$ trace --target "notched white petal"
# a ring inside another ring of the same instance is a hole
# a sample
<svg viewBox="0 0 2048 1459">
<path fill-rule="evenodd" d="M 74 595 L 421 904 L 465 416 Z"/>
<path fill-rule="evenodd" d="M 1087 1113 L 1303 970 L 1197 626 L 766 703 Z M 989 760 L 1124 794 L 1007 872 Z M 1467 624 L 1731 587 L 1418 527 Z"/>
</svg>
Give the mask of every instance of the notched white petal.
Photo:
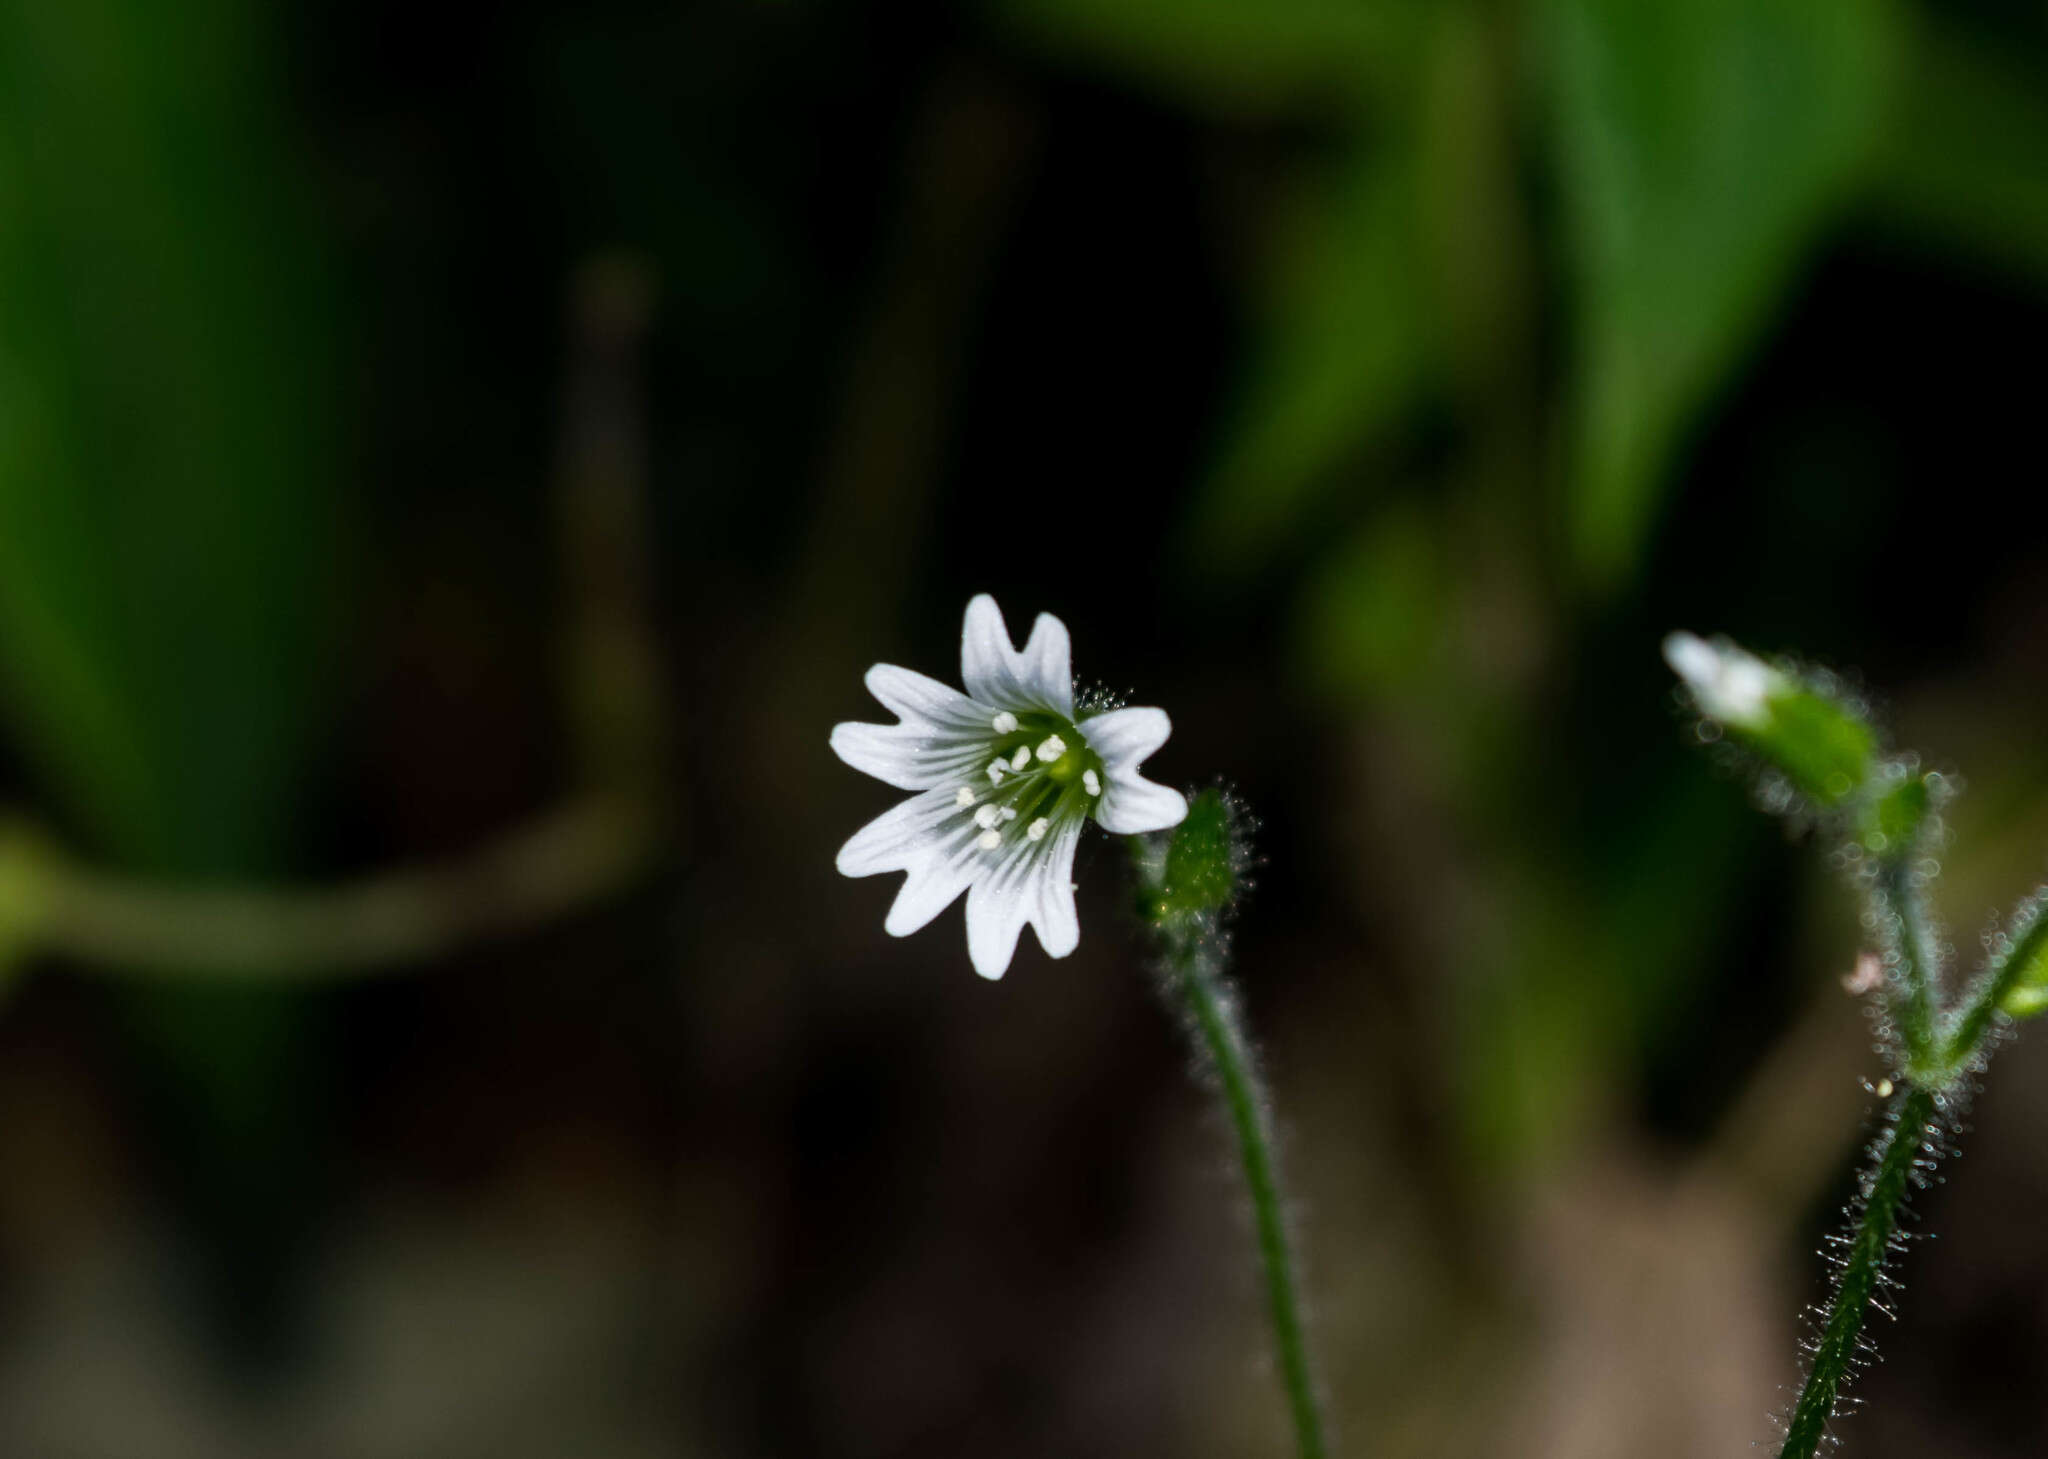
<svg viewBox="0 0 2048 1459">
<path fill-rule="evenodd" d="M 1050 958 L 1062 958 L 1073 952 L 1078 944 L 1079 928 L 1073 888 L 1073 863 L 1081 826 L 1079 821 L 1071 821 L 1060 829 L 1042 855 L 1036 882 L 1033 914 L 1030 919 L 1041 945 Z"/>
<path fill-rule="evenodd" d="M 1164 710 L 1148 707 L 1135 707 L 1115 710 L 1086 719 L 1078 726 L 1082 735 L 1112 773 L 1124 766 L 1134 767 L 1162 747 L 1171 734 L 1171 722 Z"/>
<path fill-rule="evenodd" d="M 934 853 L 945 821 L 959 812 L 953 791 L 942 787 L 923 792 L 897 804 L 856 832 L 843 846 L 837 855 L 836 868 L 847 877 L 861 877 L 910 868 Z"/>
<path fill-rule="evenodd" d="M 937 856 L 912 867 L 885 920 L 885 930 L 890 936 L 903 937 L 921 930 L 950 906 L 967 887 L 970 879 L 969 869 L 960 859 Z"/>
<path fill-rule="evenodd" d="M 1051 614 L 1040 614 L 1022 652 L 1014 647 L 999 607 L 989 594 L 979 594 L 969 602 L 962 628 L 962 681 L 969 696 L 982 703 L 1008 709 L 1051 709 L 1070 719 L 1073 713 L 1070 637 L 1063 623 Z"/>
<path fill-rule="evenodd" d="M 1070 720 L 1073 715 L 1071 652 L 1070 636 L 1063 622 L 1051 613 L 1040 613 L 1035 620 L 1030 638 L 1015 662 L 1016 672 L 1025 691 Z"/>
<path fill-rule="evenodd" d="M 864 675 L 864 683 L 874 697 L 907 724 L 920 724 L 961 733 L 980 733 L 986 729 L 986 714 L 967 695 L 936 679 L 899 665 L 876 663 Z"/>
<path fill-rule="evenodd" d="M 1049 957 L 1065 957 L 1078 946 L 1079 929 L 1072 884 L 1073 862 L 1082 822 L 1070 819 L 1042 840 L 1014 843 L 980 869 L 968 891 L 966 915 L 970 960 L 979 975 L 994 980 L 1007 971 L 1024 926 L 1030 924 Z"/>
<path fill-rule="evenodd" d="M 930 736 L 922 730 L 907 734 L 904 726 L 884 726 L 846 721 L 833 727 L 829 744 L 835 754 L 851 767 L 897 788 L 912 791 L 928 789 L 947 777 L 939 759 L 930 753 Z"/>
<path fill-rule="evenodd" d="M 1113 834 L 1127 835 L 1165 829 L 1179 823 L 1186 816 L 1187 804 L 1181 793 L 1145 779 L 1137 773 L 1139 765 L 1166 742 L 1171 732 L 1171 721 L 1163 710 L 1143 706 L 1112 711 L 1083 721 L 1079 730 L 1103 763 L 1101 795 L 1094 812 L 1099 823 Z"/>
<path fill-rule="evenodd" d="M 1024 919 L 1024 910 L 1016 887 L 995 878 L 985 877 L 973 882 L 968 891 L 966 907 L 966 926 L 970 959 L 974 972 L 991 981 L 1001 978 L 1011 962 Z"/>
<path fill-rule="evenodd" d="M 1187 815 L 1187 802 L 1179 792 L 1132 773 L 1112 774 L 1096 809 L 1096 818 L 1105 830 L 1118 835 L 1131 835 L 1167 829 L 1180 823 Z"/>
</svg>

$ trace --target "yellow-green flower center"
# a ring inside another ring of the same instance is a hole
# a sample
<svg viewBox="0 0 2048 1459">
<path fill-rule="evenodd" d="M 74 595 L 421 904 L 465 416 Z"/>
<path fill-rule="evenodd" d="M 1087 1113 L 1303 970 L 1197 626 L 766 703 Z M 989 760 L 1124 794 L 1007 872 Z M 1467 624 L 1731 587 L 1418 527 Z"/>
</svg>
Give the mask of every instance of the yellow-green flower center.
<svg viewBox="0 0 2048 1459">
<path fill-rule="evenodd" d="M 1015 837 L 1034 843 L 1045 839 L 1058 824 L 1085 816 L 1103 791 L 1103 764 L 1071 721 L 1050 711 L 1000 711 L 991 716 L 990 756 L 977 780 L 957 789 L 958 805 L 972 807 L 981 849 L 994 852 Z"/>
</svg>

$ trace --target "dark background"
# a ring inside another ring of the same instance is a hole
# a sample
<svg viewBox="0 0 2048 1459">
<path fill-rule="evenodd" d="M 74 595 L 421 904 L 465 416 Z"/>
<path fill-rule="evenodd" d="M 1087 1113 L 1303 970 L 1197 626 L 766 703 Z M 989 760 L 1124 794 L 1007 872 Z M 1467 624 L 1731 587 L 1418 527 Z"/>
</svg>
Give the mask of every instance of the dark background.
<svg viewBox="0 0 2048 1459">
<path fill-rule="evenodd" d="M 1262 820 L 1238 970 L 1276 1085 L 1334 1420 L 1350 1455 L 1725 1455 L 1768 1436 L 1880 1070 L 1844 974 L 1858 929 L 1824 852 L 1752 811 L 1738 773 L 1692 748 L 1656 644 L 1680 626 L 1856 670 L 1906 743 L 1966 777 L 1940 895 L 1960 947 L 2039 878 L 2048 842 L 2048 617 L 2039 455 L 2048 277 L 2048 21 L 2027 4 L 1633 0 L 1023 0 L 966 9 L 785 3 L 452 6 L 6 0 L 0 26 L 0 1452 L 56 1456 L 1229 1455 L 1287 1451 L 1228 1148 L 1146 979 L 1119 848 L 1083 842 L 1081 949 L 1052 963 L 1029 940 L 999 985 L 971 975 L 957 911 L 902 943 L 880 931 L 890 888 L 833 874 L 835 847 L 892 798 L 825 749 L 875 659 L 952 678 L 967 597 L 1066 620 L 1081 676 L 1172 712 L 1158 778 L 1233 784 Z M 1922 1225 L 1849 1453 L 2032 1456 L 2048 1445 L 2048 1046 L 2032 1035 L 2000 1057 Z M 503 875 L 473 869 L 587 796 L 620 812 Z M 418 897 L 392 955 L 364 887 Z"/>
</svg>

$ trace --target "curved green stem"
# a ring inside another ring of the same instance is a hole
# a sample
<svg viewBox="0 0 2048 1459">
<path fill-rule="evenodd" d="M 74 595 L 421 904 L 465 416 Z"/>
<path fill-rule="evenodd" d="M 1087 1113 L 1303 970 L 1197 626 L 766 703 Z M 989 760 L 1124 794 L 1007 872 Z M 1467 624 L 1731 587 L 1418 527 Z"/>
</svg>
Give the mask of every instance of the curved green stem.
<svg viewBox="0 0 2048 1459">
<path fill-rule="evenodd" d="M 1910 1189 L 1915 1164 L 1929 1144 L 1927 1133 L 1935 1112 L 1934 1094 L 1917 1086 L 1906 1089 L 1898 1098 L 1870 1179 L 1823 1329 L 1778 1459 L 1813 1459 L 1823 1439 L 1841 1389 L 1853 1370 L 1867 1311 L 1881 1283 L 1886 1261 L 1893 1250 L 1899 1214 Z"/>
<path fill-rule="evenodd" d="M 1245 1181 L 1251 1199 L 1280 1376 L 1289 1403 L 1301 1459 L 1321 1459 L 1326 1450 L 1277 1168 L 1269 1099 L 1244 1034 L 1224 972 L 1222 955 L 1213 937 L 1191 930 L 1169 936 L 1168 989 L 1179 998 L 1201 1043 L 1233 1127 Z"/>
<path fill-rule="evenodd" d="M 1918 853 L 1916 846 L 1886 862 L 1880 875 L 1879 894 L 1886 910 L 1898 922 L 1897 983 L 1891 999 L 1910 1073 L 1924 1072 L 1935 1045 L 1935 1008 L 1939 961 L 1927 915 L 1922 888 L 1914 882 L 1911 865 Z"/>
<path fill-rule="evenodd" d="M 2009 993 L 2048 948 L 2048 899 L 2036 897 L 2013 929 L 2002 954 L 1990 964 L 1957 1014 L 1942 1051 L 1943 1068 L 1951 1077 L 1971 1066 Z"/>
</svg>

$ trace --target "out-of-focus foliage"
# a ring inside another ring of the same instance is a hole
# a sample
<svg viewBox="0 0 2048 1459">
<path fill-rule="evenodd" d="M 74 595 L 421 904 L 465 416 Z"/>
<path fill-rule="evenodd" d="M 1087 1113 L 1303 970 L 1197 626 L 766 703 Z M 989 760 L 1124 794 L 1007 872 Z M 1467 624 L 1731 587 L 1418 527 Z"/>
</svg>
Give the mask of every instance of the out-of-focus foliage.
<svg viewBox="0 0 2048 1459">
<path fill-rule="evenodd" d="M 246 873 L 274 865 L 287 843 L 326 678 L 337 551 L 337 346 L 318 232 L 309 227 L 263 9 L 224 0 L 174 8 L 115 0 L 46 5 L 24 2 L 0 10 L 0 643 L 7 715 L 51 772 L 93 840 L 126 859 L 167 870 Z"/>
<path fill-rule="evenodd" d="M 1320 692 L 1377 706 L 1430 741 L 1453 804 L 1476 809 L 1506 794 L 1534 826 L 1563 827 L 1536 667 L 1613 603 L 1632 603 L 1670 491 L 1695 441 L 1835 228 L 1873 213 L 1995 238 L 2004 253 L 2027 252 L 2035 173 L 2013 164 L 2038 102 L 2017 75 L 1984 74 L 1950 22 L 1878 0 L 1783 6 L 1756 0 L 1554 0 L 1512 13 L 1490 5 L 1228 8 L 1184 22 L 1102 0 L 1018 0 L 1000 13 L 1038 46 L 1120 74 L 1204 114 L 1289 128 L 1312 145 L 1281 148 L 1243 283 L 1249 342 L 1187 530 L 1185 559 L 1206 579 L 1301 569 L 1292 599 L 1299 671 Z M 1741 873 L 1745 828 L 1725 818 L 1716 837 L 1671 834 L 1670 822 L 1711 813 L 1696 791 L 1658 786 L 1624 822 L 1596 830 L 1605 866 L 1558 858 L 1569 838 L 1539 831 L 1504 864 L 1503 942 L 1468 946 L 1469 1115 L 1480 1145 L 1503 1152 L 1543 1148 L 1571 1124 L 1558 1118 L 1630 1051 L 1666 1037 L 1706 967 L 1699 937 Z M 1944 167 L 1911 119 L 1935 108 L 1953 150 L 1981 157 L 1973 167 Z M 1615 875 L 1659 856 L 1675 871 L 1660 881 Z M 1894 156 L 1917 148 L 1923 160 L 1896 176 Z"/>
<path fill-rule="evenodd" d="M 1889 0 L 1819 0 L 1795 5 L 1765 0 L 1679 0 L 1647 7 L 1622 0 L 1555 0 L 1541 8 L 1558 172 L 1575 271 L 1576 369 L 1568 525 L 1579 568 L 1599 585 L 1630 571 L 1672 465 L 1672 445 L 1754 337 L 1821 223 L 1847 197 L 1881 124 L 1895 46 Z"/>
<path fill-rule="evenodd" d="M 1874 210 L 1886 220 L 1966 257 L 1978 257 L 2036 280 L 2048 277 L 2048 171 L 2039 163 L 2048 145 L 2048 89 L 2042 85 L 2038 58 L 1995 43 L 1962 25 L 1929 19 L 1913 27 L 1910 63 L 1899 67 L 1899 93 L 1886 121 L 1884 143 L 1868 172 Z"/>
<path fill-rule="evenodd" d="M 329 245 L 311 218 L 269 10 L 234 0 L 165 7 L 142 0 L 0 5 L 0 686 L 0 713 L 34 755 L 87 848 L 133 868 L 186 877 L 273 877 L 286 867 L 335 679 L 336 588 L 348 555 L 337 494 L 347 463 Z M 265 1290 L 275 1284 L 274 1252 L 291 1246 L 304 1189 L 309 1026 L 298 994 L 283 990 L 166 989 L 133 994 L 127 1016 L 148 1075 L 166 1089 L 164 1145 L 186 1171 L 224 1267 Z"/>
<path fill-rule="evenodd" d="M 1339 0 L 1275 0 L 1271 4 L 1245 5 L 1226 0 L 1111 2 L 1107 0 L 1002 0 L 993 10 L 1001 21 L 1026 38 L 1162 88 L 1197 104 L 1256 118 L 1290 114 L 1343 113 L 1368 105 L 1378 87 L 1403 85 L 1402 63 L 1412 58 L 1412 43 L 1427 7 L 1408 0 L 1362 5 Z"/>
<path fill-rule="evenodd" d="M 1836 0 L 1787 8 L 1751 0 L 1682 0 L 1649 8 L 1610 0 L 1558 0 L 1532 8 L 1520 34 L 1486 5 L 1220 6 L 1191 16 L 1092 0 L 1019 0 L 1003 13 L 1042 42 L 1066 46 L 1222 110 L 1307 118 L 1329 135 L 1331 155 L 1290 188 L 1254 300 L 1261 327 L 1195 523 L 1202 560 L 1241 563 L 1266 559 L 1329 493 L 1360 481 L 1357 459 L 1445 387 L 1446 365 L 1462 362 L 1468 386 L 1514 363 L 1519 292 L 1532 266 L 1525 197 L 1505 128 L 1527 108 L 1542 111 L 1560 234 L 1544 252 L 1567 263 L 1574 360 L 1564 467 L 1565 547 L 1574 571 L 1601 588 L 1628 576 L 1669 474 L 1674 447 L 1754 339 L 1820 228 L 1863 177 L 1890 100 L 1899 25 L 1890 0 Z"/>
</svg>

